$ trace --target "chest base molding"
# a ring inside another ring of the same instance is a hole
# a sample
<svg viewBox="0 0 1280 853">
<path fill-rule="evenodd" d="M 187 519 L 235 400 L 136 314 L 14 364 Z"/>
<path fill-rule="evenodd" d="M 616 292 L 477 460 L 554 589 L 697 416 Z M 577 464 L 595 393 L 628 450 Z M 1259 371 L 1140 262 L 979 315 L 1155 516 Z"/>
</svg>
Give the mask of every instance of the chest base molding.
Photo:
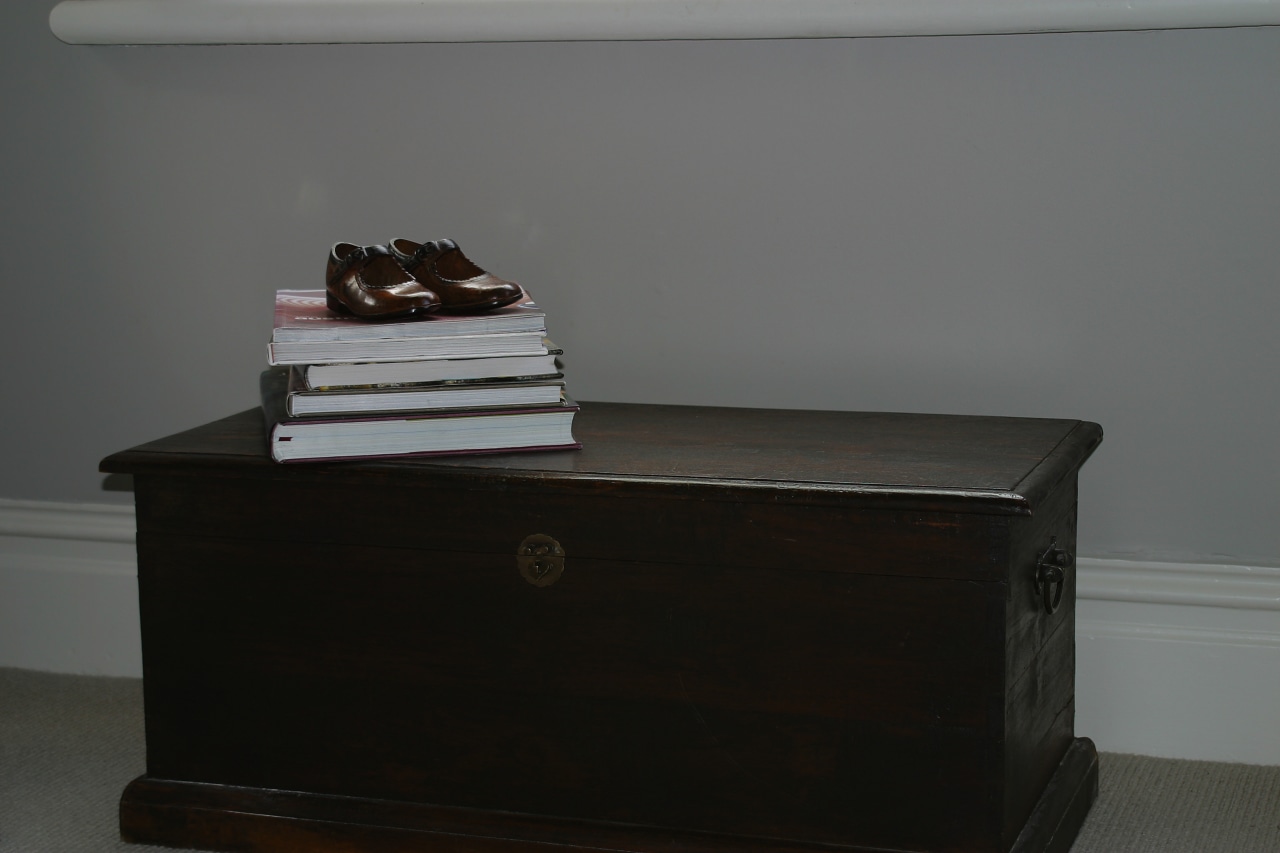
<svg viewBox="0 0 1280 853">
<path fill-rule="evenodd" d="M 449 850 L 455 853 L 519 853 L 523 851 L 621 851 L 637 853 L 678 850 L 688 853 L 800 853 L 804 851 L 871 851 L 877 848 L 663 830 L 602 822 L 578 821 L 411 803 L 164 780 L 143 775 L 128 785 L 120 804 L 121 835 L 127 842 L 215 849 L 254 851 L 303 849 L 317 853 L 345 853 L 354 849 L 385 851 Z M 1063 758 L 1009 853 L 1067 853 L 1098 794 L 1098 756 L 1092 740 L 1076 737 Z"/>
</svg>

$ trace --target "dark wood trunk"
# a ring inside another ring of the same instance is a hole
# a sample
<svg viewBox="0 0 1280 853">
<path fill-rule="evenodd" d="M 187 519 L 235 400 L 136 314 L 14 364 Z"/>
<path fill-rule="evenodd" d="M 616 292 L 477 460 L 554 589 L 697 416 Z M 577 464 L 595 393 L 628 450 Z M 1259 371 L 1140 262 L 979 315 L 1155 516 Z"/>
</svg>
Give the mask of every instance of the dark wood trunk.
<svg viewBox="0 0 1280 853">
<path fill-rule="evenodd" d="M 1056 613 L 1036 588 L 1037 561 L 1050 545 L 1075 554 L 1076 473 L 1102 437 L 1098 426 L 1081 421 L 585 404 L 574 426 L 583 451 L 284 466 L 268 462 L 260 416 L 252 411 L 107 458 L 102 470 L 135 475 L 148 756 L 147 773 L 128 787 L 121 802 L 122 835 L 134 841 L 230 850 L 697 850 L 1065 851 L 1092 801 L 1098 777 L 1092 743 L 1074 736 L 1074 573 L 1069 567 Z M 563 568 L 533 584 L 516 551 L 531 534 L 553 537 L 563 551 Z"/>
</svg>

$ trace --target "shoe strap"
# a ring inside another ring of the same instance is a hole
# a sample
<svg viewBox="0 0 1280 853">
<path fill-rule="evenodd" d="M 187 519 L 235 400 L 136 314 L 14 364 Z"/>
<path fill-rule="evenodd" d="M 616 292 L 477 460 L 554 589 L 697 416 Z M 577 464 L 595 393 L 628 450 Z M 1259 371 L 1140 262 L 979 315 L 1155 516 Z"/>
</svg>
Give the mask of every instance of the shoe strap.
<svg viewBox="0 0 1280 853">
<path fill-rule="evenodd" d="M 412 263 L 415 265 L 424 261 L 434 256 L 450 250 L 458 250 L 457 244 L 451 240 L 446 238 L 435 241 L 429 241 L 424 243 L 417 249 L 412 258 Z"/>
<path fill-rule="evenodd" d="M 357 246 L 339 261 L 335 270 L 335 274 L 344 272 L 354 265 L 371 260 L 378 256 L 394 256 L 390 248 L 384 245 L 373 245 L 369 246 Z"/>
</svg>

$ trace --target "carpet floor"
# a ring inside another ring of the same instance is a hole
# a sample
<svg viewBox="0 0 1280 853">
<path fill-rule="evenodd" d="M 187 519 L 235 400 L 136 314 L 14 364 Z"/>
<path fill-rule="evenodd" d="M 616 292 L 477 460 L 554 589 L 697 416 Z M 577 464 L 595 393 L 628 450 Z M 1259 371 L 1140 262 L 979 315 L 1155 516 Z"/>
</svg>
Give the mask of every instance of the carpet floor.
<svg viewBox="0 0 1280 853">
<path fill-rule="evenodd" d="M 128 844 L 118 839 L 117 803 L 126 784 L 145 770 L 141 680 L 136 679 L 69 676 L 0 668 L 0 851 L 7 853 L 138 853 L 169 848 Z M 1105 753 L 1100 758 L 1100 793 L 1071 853 L 1280 853 L 1280 767 L 1195 762 Z"/>
</svg>

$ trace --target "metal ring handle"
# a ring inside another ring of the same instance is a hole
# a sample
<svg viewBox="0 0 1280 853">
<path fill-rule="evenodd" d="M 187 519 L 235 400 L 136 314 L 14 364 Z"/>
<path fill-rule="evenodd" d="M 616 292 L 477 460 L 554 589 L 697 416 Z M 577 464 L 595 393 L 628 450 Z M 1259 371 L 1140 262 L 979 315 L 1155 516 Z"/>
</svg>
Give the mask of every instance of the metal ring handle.
<svg viewBox="0 0 1280 853">
<path fill-rule="evenodd" d="M 1066 571 L 1074 562 L 1073 554 L 1057 547 L 1056 537 L 1051 537 L 1049 547 L 1038 556 L 1036 569 L 1035 586 L 1036 593 L 1041 596 L 1044 609 L 1050 615 L 1056 612 L 1061 602 L 1066 583 Z"/>
</svg>

